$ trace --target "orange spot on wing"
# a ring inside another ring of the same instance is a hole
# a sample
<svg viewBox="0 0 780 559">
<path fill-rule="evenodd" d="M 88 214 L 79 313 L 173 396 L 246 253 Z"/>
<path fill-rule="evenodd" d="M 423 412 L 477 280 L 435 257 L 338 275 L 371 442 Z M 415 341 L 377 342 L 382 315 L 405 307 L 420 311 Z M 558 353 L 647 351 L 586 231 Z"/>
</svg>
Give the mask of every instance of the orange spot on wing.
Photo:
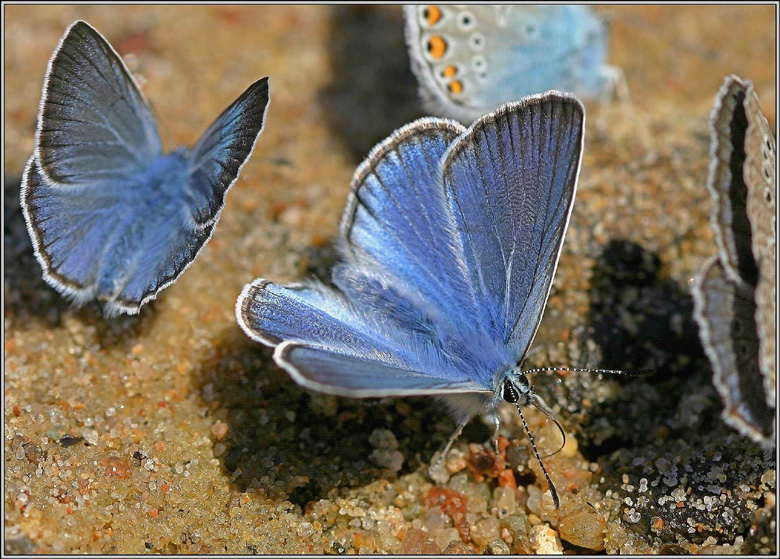
<svg viewBox="0 0 780 559">
<path fill-rule="evenodd" d="M 442 74 L 445 78 L 451 78 L 455 76 L 457 70 L 455 66 L 451 65 L 449 65 L 443 69 Z"/>
<path fill-rule="evenodd" d="M 433 58 L 438 60 L 442 58 L 446 52 L 447 48 L 447 44 L 445 40 L 438 36 L 432 36 L 429 40 L 427 45 L 428 51 Z"/>
<path fill-rule="evenodd" d="M 454 80 L 448 84 L 449 91 L 454 94 L 458 94 L 462 92 L 463 90 L 463 83 L 458 80 Z"/>
<path fill-rule="evenodd" d="M 424 10 L 423 14 L 425 18 L 428 25 L 435 25 L 441 18 L 442 14 L 440 9 L 436 6 L 429 6 Z"/>
</svg>

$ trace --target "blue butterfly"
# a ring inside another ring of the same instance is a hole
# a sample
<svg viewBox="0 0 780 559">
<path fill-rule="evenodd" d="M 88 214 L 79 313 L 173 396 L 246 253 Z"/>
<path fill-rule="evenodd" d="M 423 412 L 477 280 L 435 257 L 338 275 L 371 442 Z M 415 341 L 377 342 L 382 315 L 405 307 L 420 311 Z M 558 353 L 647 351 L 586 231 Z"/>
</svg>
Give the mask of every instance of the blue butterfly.
<svg viewBox="0 0 780 559">
<path fill-rule="evenodd" d="M 21 204 L 36 255 L 48 283 L 78 305 L 94 299 L 104 302 L 105 315 L 135 314 L 188 267 L 211 236 L 223 208 L 225 195 L 237 178 L 263 128 L 269 98 L 268 77 L 256 81 L 213 122 L 192 150 L 180 148 L 164 155 L 154 116 L 134 79 L 110 43 L 86 22 L 76 21 L 66 31 L 50 60 L 44 83 L 33 154 L 25 168 L 21 190 Z"/>
<path fill-rule="evenodd" d="M 316 391 L 355 398 L 434 394 L 449 404 L 459 426 L 442 457 L 473 414 L 485 414 L 498 429 L 497 405 L 504 399 L 520 405 L 536 404 L 537 397 L 520 367 L 537 330 L 548 297 L 574 201 L 583 143 L 584 107 L 573 95 L 550 92 L 504 105 L 466 128 L 453 121 L 426 117 L 399 129 L 374 149 L 356 171 L 342 222 L 339 249 L 343 261 L 332 270 L 334 289 L 317 282 L 281 286 L 260 278 L 244 288 L 236 304 L 237 321 L 250 338 L 275 348 L 274 359 L 298 384 Z"/>
<path fill-rule="evenodd" d="M 588 6 L 576 5 L 515 6 L 471 5 L 408 5 L 403 7 L 406 24 L 406 36 L 413 70 L 418 79 L 424 104 L 431 113 L 469 123 L 483 113 L 493 110 L 502 103 L 551 89 L 572 92 L 586 99 L 595 98 L 605 99 L 617 86 L 626 97 L 624 76 L 619 68 L 606 65 L 608 33 L 607 25 Z"/>
</svg>

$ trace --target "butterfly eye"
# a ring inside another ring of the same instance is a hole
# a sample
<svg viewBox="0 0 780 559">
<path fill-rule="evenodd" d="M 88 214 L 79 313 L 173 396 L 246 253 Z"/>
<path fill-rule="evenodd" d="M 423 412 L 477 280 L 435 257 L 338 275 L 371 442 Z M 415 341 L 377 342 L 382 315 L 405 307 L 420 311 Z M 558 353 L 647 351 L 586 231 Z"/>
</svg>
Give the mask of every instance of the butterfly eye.
<svg viewBox="0 0 780 559">
<path fill-rule="evenodd" d="M 504 380 L 502 391 L 502 396 L 505 401 L 511 403 L 516 403 L 519 399 L 519 395 L 516 389 L 510 380 Z"/>
<path fill-rule="evenodd" d="M 502 386 L 502 396 L 504 400 L 510 403 L 516 403 L 522 399 L 521 405 L 525 405 L 529 402 L 528 397 L 532 391 L 530 385 L 526 376 L 520 373 L 519 369 L 515 369 L 506 376 Z"/>
</svg>

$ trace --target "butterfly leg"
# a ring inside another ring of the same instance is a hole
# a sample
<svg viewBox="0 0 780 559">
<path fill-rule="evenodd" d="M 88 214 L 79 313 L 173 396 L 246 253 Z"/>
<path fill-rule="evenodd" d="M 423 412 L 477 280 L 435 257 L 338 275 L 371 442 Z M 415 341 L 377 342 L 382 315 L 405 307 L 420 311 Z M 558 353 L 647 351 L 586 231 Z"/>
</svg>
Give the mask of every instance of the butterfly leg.
<svg viewBox="0 0 780 559">
<path fill-rule="evenodd" d="M 600 71 L 600 77 L 603 83 L 601 97 L 601 102 L 602 106 L 606 105 L 614 98 L 620 102 L 626 104 L 631 102 L 627 80 L 621 67 L 606 65 Z"/>
<path fill-rule="evenodd" d="M 600 109 L 596 121 L 597 130 L 604 131 L 608 129 L 608 108 L 613 100 L 617 100 L 621 106 L 630 108 L 630 95 L 626 78 L 624 72 L 620 67 L 607 65 L 601 68 L 599 75 L 601 82 L 599 98 L 600 104 Z"/>
<path fill-rule="evenodd" d="M 494 449 L 497 455 L 499 452 L 498 439 L 500 424 L 500 419 L 496 408 L 482 414 L 482 418 L 484 422 L 488 424 L 493 426 L 493 433 L 491 439 Z"/>
<path fill-rule="evenodd" d="M 434 456 L 432 463 L 428 471 L 429 476 L 435 481 L 444 482 L 446 480 L 443 475 L 444 464 L 448 453 L 452 445 L 460 435 L 468 420 L 465 420 L 460 423 L 444 447 L 439 453 L 438 456 Z"/>
</svg>

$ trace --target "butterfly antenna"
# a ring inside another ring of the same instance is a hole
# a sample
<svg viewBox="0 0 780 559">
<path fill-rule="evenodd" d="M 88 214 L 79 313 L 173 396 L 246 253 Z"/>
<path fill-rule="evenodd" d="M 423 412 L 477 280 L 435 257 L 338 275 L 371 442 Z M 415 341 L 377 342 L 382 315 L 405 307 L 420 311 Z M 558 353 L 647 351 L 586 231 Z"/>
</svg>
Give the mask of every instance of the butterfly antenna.
<svg viewBox="0 0 780 559">
<path fill-rule="evenodd" d="M 553 422 L 559 430 L 562 437 L 562 442 L 559 449 L 543 457 L 546 458 L 554 455 L 561 451 L 564 447 L 566 442 L 566 435 L 565 431 L 560 424 L 557 419 L 553 416 L 552 412 L 546 402 L 536 393 L 530 403 L 547 416 L 547 418 Z"/>
<path fill-rule="evenodd" d="M 535 373 L 536 372 L 558 371 L 579 372 L 585 372 L 599 374 L 612 374 L 631 377 L 640 377 L 652 375 L 657 371 L 653 368 L 647 368 L 632 370 L 591 369 L 586 368 L 566 367 L 542 367 L 523 371 L 523 374 Z"/>
<path fill-rule="evenodd" d="M 535 443 L 534 439 L 524 417 L 519 402 L 514 402 L 521 418 L 524 427 L 531 443 L 533 451 L 541 467 L 543 473 L 548 483 L 556 509 L 560 509 L 560 503 L 557 491 L 544 465 Z"/>
</svg>

